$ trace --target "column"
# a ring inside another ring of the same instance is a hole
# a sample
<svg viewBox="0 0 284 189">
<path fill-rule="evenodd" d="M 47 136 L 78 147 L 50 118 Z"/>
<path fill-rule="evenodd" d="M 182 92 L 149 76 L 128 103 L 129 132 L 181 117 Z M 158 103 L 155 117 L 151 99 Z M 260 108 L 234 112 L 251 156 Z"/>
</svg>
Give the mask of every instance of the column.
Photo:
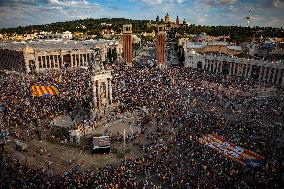
<svg viewBox="0 0 284 189">
<path fill-rule="evenodd" d="M 53 55 L 54 63 L 55 64 L 55 68 L 58 68 L 58 62 L 57 55 Z"/>
<path fill-rule="evenodd" d="M 64 66 L 63 55 L 61 53 L 60 57 L 61 55 L 61 66 L 62 68 L 66 66 Z"/>
<path fill-rule="evenodd" d="M 83 62 L 83 66 L 86 66 L 86 61 L 87 57 L 86 59 L 86 54 L 83 54 L 83 57 L 84 61 Z"/>
<path fill-rule="evenodd" d="M 232 64 L 232 75 L 235 75 L 235 69 L 236 63 L 234 61 Z"/>
<path fill-rule="evenodd" d="M 39 65 L 38 56 L 36 56 L 35 59 L 35 71 L 38 72 L 39 70 Z M 16 59 L 15 58 L 15 60 L 16 60 Z"/>
<path fill-rule="evenodd" d="M 93 104 L 93 108 L 96 112 L 97 106 L 97 91 L 96 80 L 93 80 L 93 102 L 94 100 Z M 76 55 L 75 56 L 76 58 Z"/>
<path fill-rule="evenodd" d="M 251 76 L 252 69 L 253 65 L 248 65 L 249 67 L 249 71 L 247 77 L 250 78 Z"/>
<path fill-rule="evenodd" d="M 44 56 L 44 60 L 45 64 L 43 67 L 45 70 L 47 67 L 47 56 Z"/>
<path fill-rule="evenodd" d="M 223 73 L 223 66 L 224 62 L 222 62 L 224 61 L 220 62 L 220 70 L 219 68 L 220 73 Z"/>
<path fill-rule="evenodd" d="M 281 78 L 282 70 L 280 69 L 278 69 L 278 73 L 277 77 L 276 84 L 279 84 L 280 78 Z"/>
<path fill-rule="evenodd" d="M 100 99 L 101 95 L 100 88 L 100 83 L 98 80 L 97 91 L 97 102 L 98 100 L 97 106 L 97 108 L 100 112 L 101 108 L 101 97 Z"/>
<path fill-rule="evenodd" d="M 281 78 L 282 77 L 281 87 L 284 87 L 284 70 L 282 70 Z"/>
<path fill-rule="evenodd" d="M 111 105 L 112 103 L 112 87 L 111 78 L 109 81 L 109 101 Z"/>
<path fill-rule="evenodd" d="M 232 74 L 232 63 L 230 61 L 229 66 L 229 76 L 233 75 Z"/>
<path fill-rule="evenodd" d="M 70 54 L 71 60 L 71 65 L 70 65 L 72 69 L 73 67 L 73 54 Z"/>
<path fill-rule="evenodd" d="M 87 57 L 87 65 L 85 66 L 89 66 L 90 62 L 90 54 L 88 52 Z"/>
<path fill-rule="evenodd" d="M 109 104 L 109 89 L 108 91 L 109 87 L 109 84 L 107 78 L 105 82 L 106 88 L 106 92 L 105 90 L 106 94 L 106 103 Z"/>
<path fill-rule="evenodd" d="M 271 83 L 275 83 L 276 74 L 277 70 L 278 69 L 274 68 L 274 71 Z"/>
<path fill-rule="evenodd" d="M 60 59 L 60 55 L 57 55 L 58 63 L 58 68 L 62 67 L 61 66 L 61 63 L 59 57 Z"/>
<path fill-rule="evenodd" d="M 269 70 L 268 77 L 267 78 L 267 82 L 271 82 L 270 81 L 271 76 L 272 68 L 268 68 Z"/>
<path fill-rule="evenodd" d="M 266 75 L 267 71 L 267 67 L 264 67 L 264 72 L 262 80 L 265 80 Z"/>
<path fill-rule="evenodd" d="M 244 76 L 244 77 L 248 77 L 248 71 L 251 65 L 247 63 L 245 64 L 246 66 Z"/>
<path fill-rule="evenodd" d="M 75 64 L 77 68 L 79 66 L 78 64 L 80 63 L 78 62 L 79 61 L 79 55 L 78 54 L 75 54 Z M 78 61 L 77 60 L 78 60 Z"/>
<path fill-rule="evenodd" d="M 264 67 L 261 66 L 260 69 L 258 81 L 259 80 L 260 82 L 263 76 L 262 74 Z"/>
<path fill-rule="evenodd" d="M 48 57 L 49 63 L 49 68 L 53 68 L 52 65 L 51 56 L 53 55 L 49 55 Z"/>
<path fill-rule="evenodd" d="M 79 59 L 79 63 L 78 67 L 81 66 L 81 54 L 78 54 Z"/>
</svg>

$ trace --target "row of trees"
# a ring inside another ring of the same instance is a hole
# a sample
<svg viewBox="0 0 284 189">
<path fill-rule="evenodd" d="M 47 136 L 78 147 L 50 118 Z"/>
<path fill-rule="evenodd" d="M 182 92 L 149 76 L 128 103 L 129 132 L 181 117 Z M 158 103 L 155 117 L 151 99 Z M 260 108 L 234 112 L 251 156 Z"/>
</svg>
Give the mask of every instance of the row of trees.
<svg viewBox="0 0 284 189">
<path fill-rule="evenodd" d="M 32 25 L 24 27 L 10 28 L 4 28 L 0 30 L 0 34 L 9 34 L 11 35 L 15 33 L 20 34 L 25 34 L 32 33 L 38 31 L 45 31 L 60 32 L 66 31 L 77 32 L 81 32 L 92 35 L 99 35 L 102 30 L 110 28 L 117 32 L 121 32 L 122 26 L 124 24 L 129 23 L 133 25 L 133 32 L 136 33 L 147 32 L 151 32 L 157 28 L 149 24 L 149 20 L 133 20 L 122 18 L 108 18 L 94 19 L 90 18 L 88 19 L 83 19 L 79 20 L 62 22 L 58 22 L 50 24 L 38 25 Z M 233 38 L 237 38 L 242 39 L 245 37 L 251 37 L 255 36 L 258 37 L 262 35 L 264 37 L 284 37 L 284 31 L 283 29 L 267 27 L 268 28 L 260 27 L 252 27 L 250 28 L 238 26 L 210 26 L 192 25 L 188 26 L 190 27 L 179 28 L 173 29 L 178 33 L 182 35 L 187 34 L 196 34 L 204 32 L 209 35 L 216 36 L 229 35 Z M 101 23 L 105 23 L 112 24 L 112 26 L 101 25 Z M 152 21 L 152 24 L 156 24 L 156 22 Z"/>
<path fill-rule="evenodd" d="M 139 33 L 143 31 L 147 31 L 147 23 L 149 23 L 149 21 L 145 20 L 133 20 L 122 18 L 113 18 L 111 19 L 107 18 L 95 19 L 89 18 L 91 19 L 83 19 L 79 20 L 62 22 L 58 22 L 50 24 L 38 25 L 32 25 L 24 27 L 10 28 L 4 28 L 0 30 L 1 35 L 2 34 L 15 34 L 13 33 L 22 34 L 26 34 L 33 33 L 37 31 L 57 32 L 61 33 L 65 31 L 77 32 L 81 32 L 86 33 L 92 35 L 92 34 L 99 35 L 102 30 L 104 29 L 108 29 L 110 28 L 117 32 L 121 32 L 122 25 L 128 23 L 132 24 L 133 26 L 133 31 L 137 33 Z M 112 26 L 105 25 L 101 25 L 101 23 L 113 24 L 112 25 Z"/>
</svg>

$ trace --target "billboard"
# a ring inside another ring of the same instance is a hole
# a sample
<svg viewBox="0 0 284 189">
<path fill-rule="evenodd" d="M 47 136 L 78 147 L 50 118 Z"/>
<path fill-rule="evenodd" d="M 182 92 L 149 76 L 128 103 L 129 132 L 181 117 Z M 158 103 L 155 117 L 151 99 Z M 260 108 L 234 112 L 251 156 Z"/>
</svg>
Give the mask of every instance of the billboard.
<svg viewBox="0 0 284 189">
<path fill-rule="evenodd" d="M 109 153 L 110 151 L 110 141 L 109 136 L 100 136 L 98 137 L 93 137 L 93 143 L 92 141 L 93 146 L 92 151 L 94 153 Z"/>
</svg>

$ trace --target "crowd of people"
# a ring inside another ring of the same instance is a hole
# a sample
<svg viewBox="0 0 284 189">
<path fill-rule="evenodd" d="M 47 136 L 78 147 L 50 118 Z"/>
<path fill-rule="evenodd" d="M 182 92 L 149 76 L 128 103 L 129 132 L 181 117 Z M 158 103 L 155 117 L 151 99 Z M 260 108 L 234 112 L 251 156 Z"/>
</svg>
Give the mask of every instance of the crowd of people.
<svg viewBox="0 0 284 189">
<path fill-rule="evenodd" d="M 130 158 L 121 165 L 112 165 L 95 170 L 83 171 L 76 169 L 66 172 L 62 175 L 58 175 L 48 172 L 45 168 L 33 169 L 15 159 L 9 154 L 1 153 L 0 174 L 0 188 L 146 188 L 281 188 L 283 149 L 279 143 L 277 134 L 283 127 L 284 99 L 279 97 L 267 98 L 256 98 L 254 91 L 256 87 L 254 81 L 214 74 L 188 68 L 174 67 L 162 70 L 155 68 L 132 68 L 119 65 L 113 65 L 113 100 L 120 112 L 131 112 L 146 106 L 149 111 L 148 115 L 151 119 L 152 132 L 146 132 L 147 140 L 139 143 L 139 147 L 145 156 L 135 159 Z M 0 78 L 1 90 L 0 102 L 4 107 L 4 125 L 12 131 L 14 127 L 25 127 L 29 123 L 48 118 L 54 115 L 69 112 L 72 116 L 81 111 L 85 114 L 89 114 L 90 104 L 92 100 L 90 77 L 88 70 L 78 70 L 54 71 L 32 75 L 25 75 L 9 74 Z M 199 142 L 200 137 L 212 133 L 216 133 L 232 143 L 253 151 L 263 156 L 265 160 L 265 165 L 257 167 L 249 167 L 232 160 Z M 42 98 L 32 97 L 30 87 L 35 84 L 42 85 L 57 85 L 61 94 L 48 98 Z M 139 141 L 140 136 L 134 139 Z M 278 89 L 279 93 L 284 92 Z"/>
</svg>

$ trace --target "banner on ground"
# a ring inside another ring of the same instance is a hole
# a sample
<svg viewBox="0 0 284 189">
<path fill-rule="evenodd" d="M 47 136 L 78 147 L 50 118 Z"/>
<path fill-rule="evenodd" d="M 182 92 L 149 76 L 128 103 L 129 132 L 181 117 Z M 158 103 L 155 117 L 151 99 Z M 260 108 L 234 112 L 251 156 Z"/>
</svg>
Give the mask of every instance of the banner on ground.
<svg viewBox="0 0 284 189">
<path fill-rule="evenodd" d="M 199 139 L 200 143 L 208 146 L 216 150 L 220 153 L 227 157 L 240 163 L 244 165 L 250 166 L 253 167 L 263 166 L 264 164 L 264 157 L 257 154 L 249 150 L 247 150 L 234 144 L 230 143 L 221 137 L 215 134 L 208 134 Z"/>
<path fill-rule="evenodd" d="M 46 96 L 58 95 L 59 93 L 58 89 L 54 86 L 40 86 L 34 85 L 33 87 L 32 85 L 33 96 L 39 96 L 37 97 Z"/>
</svg>

